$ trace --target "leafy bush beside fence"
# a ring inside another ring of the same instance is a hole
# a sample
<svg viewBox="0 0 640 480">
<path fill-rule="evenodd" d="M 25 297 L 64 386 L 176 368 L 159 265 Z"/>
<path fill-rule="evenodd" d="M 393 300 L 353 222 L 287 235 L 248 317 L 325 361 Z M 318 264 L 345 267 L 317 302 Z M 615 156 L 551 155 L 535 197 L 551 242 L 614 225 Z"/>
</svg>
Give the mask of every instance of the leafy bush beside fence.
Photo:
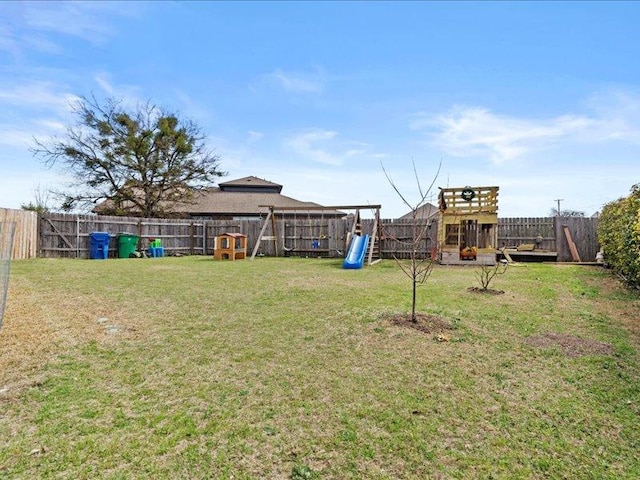
<svg viewBox="0 0 640 480">
<path fill-rule="evenodd" d="M 630 195 L 605 205 L 600 216 L 598 227 L 598 238 L 605 256 L 605 260 L 617 273 L 621 275 L 630 286 L 640 287 L 640 183 L 632 187 Z"/>
</svg>

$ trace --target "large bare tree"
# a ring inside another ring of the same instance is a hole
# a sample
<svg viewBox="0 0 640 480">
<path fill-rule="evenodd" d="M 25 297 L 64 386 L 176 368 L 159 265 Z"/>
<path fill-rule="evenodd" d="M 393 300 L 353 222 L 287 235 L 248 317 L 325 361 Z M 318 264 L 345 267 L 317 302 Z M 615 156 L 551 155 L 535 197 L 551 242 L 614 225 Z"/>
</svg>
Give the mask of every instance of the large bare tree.
<svg viewBox="0 0 640 480">
<path fill-rule="evenodd" d="M 42 158 L 47 166 L 62 166 L 74 179 L 67 188 L 56 192 L 61 199 L 61 209 L 66 210 L 87 207 L 105 199 L 103 213 L 151 217 L 171 213 L 176 206 L 190 201 L 194 192 L 213 185 L 215 179 L 225 174 L 219 168 L 219 158 L 207 148 L 205 135 L 199 126 L 149 102 L 129 109 L 120 101 L 109 99 L 101 103 L 94 97 L 83 97 L 72 106 L 78 123 L 67 127 L 65 136 L 52 137 L 44 141 L 36 139 L 36 147 L 32 149 L 34 154 Z"/>
</svg>

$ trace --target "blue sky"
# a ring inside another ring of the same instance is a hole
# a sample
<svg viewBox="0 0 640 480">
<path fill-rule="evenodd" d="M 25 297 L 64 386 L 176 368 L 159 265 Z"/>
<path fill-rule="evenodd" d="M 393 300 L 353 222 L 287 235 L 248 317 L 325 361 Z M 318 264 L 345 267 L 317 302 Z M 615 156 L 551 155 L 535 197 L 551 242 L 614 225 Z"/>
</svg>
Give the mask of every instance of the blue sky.
<svg viewBox="0 0 640 480">
<path fill-rule="evenodd" d="M 499 216 L 546 216 L 561 198 L 561 208 L 594 213 L 605 203 L 625 195 L 640 178 L 640 5 L 636 2 L 227 2 L 0 2 L 0 207 L 15 208 L 34 199 L 35 191 L 62 185 L 65 172 L 46 168 L 29 151 L 34 139 L 63 134 L 65 125 L 73 121 L 68 104 L 80 95 L 118 98 L 132 105 L 150 100 L 197 122 L 207 134 L 209 145 L 219 155 L 228 180 L 253 175 L 285 185 L 282 194 L 327 205 L 381 203 L 384 217 L 400 216 L 408 211 L 386 180 L 381 163 L 410 202 L 419 199 L 411 162 L 415 162 L 423 186 L 428 186 L 442 161 L 436 186 L 500 186 Z"/>
</svg>

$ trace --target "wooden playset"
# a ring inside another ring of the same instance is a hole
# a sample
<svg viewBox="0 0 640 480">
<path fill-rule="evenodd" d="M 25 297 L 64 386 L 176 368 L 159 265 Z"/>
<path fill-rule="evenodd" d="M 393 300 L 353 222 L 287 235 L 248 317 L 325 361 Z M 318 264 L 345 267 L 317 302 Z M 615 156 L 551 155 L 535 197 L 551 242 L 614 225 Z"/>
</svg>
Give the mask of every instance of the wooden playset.
<svg viewBox="0 0 640 480">
<path fill-rule="evenodd" d="M 369 236 L 365 258 L 366 264 L 371 265 L 380 259 L 380 213 L 381 205 L 345 205 L 329 206 L 311 205 L 307 207 L 294 207 L 267 205 L 259 205 L 268 211 L 266 218 L 263 223 L 251 256 L 252 261 L 258 253 L 262 241 L 273 241 L 275 254 L 277 257 L 280 251 L 286 256 L 300 256 L 315 257 L 330 256 L 334 251 L 342 255 L 349 249 L 353 237 L 365 234 Z M 351 225 L 345 235 L 338 234 L 323 224 L 325 213 L 335 218 L 339 214 L 351 220 Z M 360 211 L 366 209 L 374 212 L 374 221 L 370 232 L 362 232 Z M 304 217 L 305 212 L 321 212 L 319 224 L 308 215 L 306 221 L 298 222 L 298 217 Z M 278 227 L 278 218 L 291 220 L 288 225 L 285 221 Z M 352 210 L 356 212 L 351 215 L 346 215 L 343 210 Z M 265 235 L 270 226 L 271 235 Z"/>
<path fill-rule="evenodd" d="M 438 239 L 439 245 L 438 259 L 441 264 L 476 264 L 495 265 L 497 256 L 498 214 L 498 193 L 499 187 L 473 187 L 468 186 L 461 188 L 442 188 L 439 195 Z"/>
</svg>

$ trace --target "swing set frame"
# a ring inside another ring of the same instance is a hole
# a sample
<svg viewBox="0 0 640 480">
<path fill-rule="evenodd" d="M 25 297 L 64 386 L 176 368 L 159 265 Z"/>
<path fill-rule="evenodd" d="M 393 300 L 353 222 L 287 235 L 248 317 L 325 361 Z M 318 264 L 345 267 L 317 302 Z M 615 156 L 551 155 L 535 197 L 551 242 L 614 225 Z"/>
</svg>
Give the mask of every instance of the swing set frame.
<svg viewBox="0 0 640 480">
<path fill-rule="evenodd" d="M 250 259 L 253 260 L 257 254 L 263 240 L 275 241 L 274 245 L 275 255 L 279 257 L 277 223 L 277 216 L 293 212 L 294 222 L 294 243 L 293 247 L 287 247 L 286 242 L 286 234 L 283 230 L 282 237 L 282 245 L 285 252 L 296 251 L 295 234 L 297 215 L 298 212 L 305 211 L 309 217 L 310 212 L 322 212 L 322 219 L 324 219 L 324 212 L 329 211 L 355 210 L 354 218 L 345 243 L 345 248 L 348 249 L 351 239 L 355 235 L 362 235 L 361 226 L 360 210 L 370 210 L 374 211 L 374 221 L 372 232 L 370 232 L 371 238 L 368 249 L 367 261 L 367 265 L 371 265 L 373 261 L 374 244 L 376 246 L 378 239 L 378 232 L 380 224 L 380 214 L 381 204 L 374 205 L 351 205 L 295 207 L 267 205 L 259 205 L 259 207 L 268 209 L 268 213 L 263 223 L 259 234 L 253 249 Z M 319 242 L 322 238 L 322 223 L 320 226 L 320 234 L 311 239 L 313 248 L 307 251 L 311 252 L 319 247 Z M 266 236 L 265 233 L 269 225 L 271 225 L 272 232 L 272 236 Z M 346 252 L 341 252 L 338 250 L 335 251 L 342 256 Z"/>
</svg>

